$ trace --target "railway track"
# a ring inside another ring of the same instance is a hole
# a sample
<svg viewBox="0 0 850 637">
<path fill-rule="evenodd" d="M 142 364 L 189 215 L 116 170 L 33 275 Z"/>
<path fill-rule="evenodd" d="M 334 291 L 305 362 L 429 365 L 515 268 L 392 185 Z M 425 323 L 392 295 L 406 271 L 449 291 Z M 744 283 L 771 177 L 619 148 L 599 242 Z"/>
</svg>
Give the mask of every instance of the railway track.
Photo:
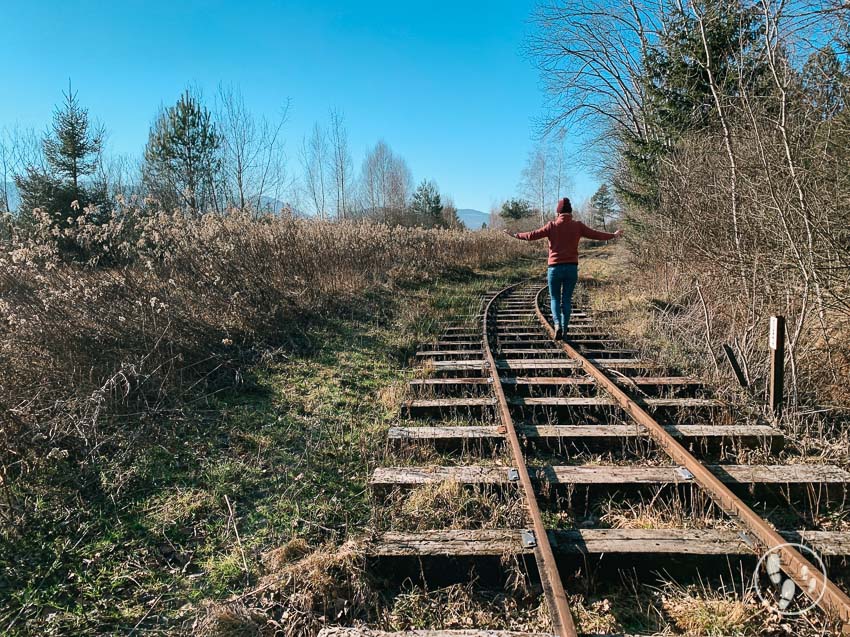
<svg viewBox="0 0 850 637">
<path fill-rule="evenodd" d="M 475 320 L 446 325 L 441 339 L 418 352 L 423 374 L 410 383 L 414 398 L 404 404 L 404 413 L 418 424 L 392 427 L 388 443 L 398 448 L 428 447 L 490 459 L 501 448 L 503 461 L 444 465 L 381 467 L 370 477 L 376 500 L 425 485 L 445 482 L 502 489 L 520 499 L 526 515 L 523 528 L 440 529 L 412 532 L 384 530 L 373 539 L 370 551 L 375 561 L 413 560 L 421 567 L 427 560 L 496 559 L 508 553 L 526 557 L 534 564 L 550 616 L 553 634 L 562 637 L 579 635 L 568 603 L 572 558 L 585 565 L 591 560 L 622 560 L 625 567 L 635 560 L 703 560 L 709 573 L 717 556 L 749 563 L 769 551 L 776 555 L 781 578 L 795 582 L 797 593 L 792 608 L 815 603 L 849 633 L 850 599 L 814 562 L 790 543 L 802 543 L 833 564 L 850 555 L 850 532 L 806 528 L 807 511 L 844 501 L 850 474 L 836 466 L 777 462 L 774 456 L 785 444 L 782 433 L 769 425 L 738 424 L 734 406 L 723 403 L 701 380 L 673 374 L 619 343 L 587 312 L 575 310 L 566 344 L 551 340 L 554 333 L 542 311 L 543 291 L 539 284 L 527 283 L 488 293 Z M 643 493 L 674 498 L 686 507 L 717 510 L 726 522 L 717 528 L 606 528 L 593 519 L 559 529 L 552 515 L 612 496 L 628 500 Z M 418 631 L 419 637 L 494 635 L 494 631 Z M 384 635 L 361 629 L 327 629 L 323 635 Z M 788 529 L 776 525 L 789 519 L 800 523 Z M 795 512 L 790 518 L 776 513 L 786 508 Z"/>
</svg>

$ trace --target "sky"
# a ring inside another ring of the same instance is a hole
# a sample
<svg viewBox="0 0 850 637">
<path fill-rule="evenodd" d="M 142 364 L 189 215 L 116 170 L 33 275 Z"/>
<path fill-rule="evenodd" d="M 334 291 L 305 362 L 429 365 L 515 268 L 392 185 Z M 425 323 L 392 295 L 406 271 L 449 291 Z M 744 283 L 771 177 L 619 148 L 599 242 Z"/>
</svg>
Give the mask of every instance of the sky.
<svg viewBox="0 0 850 637">
<path fill-rule="evenodd" d="M 409 163 L 415 181 L 434 179 L 442 192 L 452 196 L 457 207 L 488 211 L 493 204 L 515 194 L 525 160 L 534 143 L 545 102 L 538 73 L 521 49 L 530 31 L 534 0 L 388 2 L 276 2 L 175 0 L 161 1 L 0 0 L 0 14 L 5 25 L 0 51 L 7 94 L 0 102 L 0 126 L 45 128 L 70 79 L 82 105 L 107 128 L 110 152 L 141 156 L 151 122 L 161 106 L 173 104 L 187 86 L 199 87 L 210 102 L 220 84 L 238 87 L 253 113 L 274 118 L 289 101 L 289 118 L 284 130 L 289 163 L 297 162 L 297 149 L 316 121 L 326 124 L 331 107 L 343 112 L 356 170 L 369 148 L 382 138 Z M 591 196 L 597 185 L 595 177 L 574 169 L 572 196 L 576 202 Z"/>
</svg>

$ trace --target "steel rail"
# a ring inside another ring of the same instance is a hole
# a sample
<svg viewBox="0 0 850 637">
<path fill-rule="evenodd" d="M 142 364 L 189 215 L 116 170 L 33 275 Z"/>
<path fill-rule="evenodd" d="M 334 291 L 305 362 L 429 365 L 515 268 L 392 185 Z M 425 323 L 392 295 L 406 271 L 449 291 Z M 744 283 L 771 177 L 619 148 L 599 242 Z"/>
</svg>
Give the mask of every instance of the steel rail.
<svg viewBox="0 0 850 637">
<path fill-rule="evenodd" d="M 850 598 L 797 550 L 787 544 L 787 540 L 777 533 L 769 524 L 750 508 L 668 432 L 659 423 L 595 365 L 566 342 L 559 342 L 562 349 L 572 358 L 580 362 L 584 368 L 619 404 L 635 421 L 644 426 L 655 443 L 676 463 L 686 468 L 694 476 L 694 480 L 724 511 L 740 520 L 757 541 L 769 551 L 775 551 L 780 557 L 780 567 L 808 596 L 829 614 L 837 616 L 842 621 L 842 634 L 850 636 Z M 540 308 L 540 297 L 546 286 L 539 288 L 534 301 L 535 311 L 541 324 L 550 336 L 554 337 L 554 330 Z M 818 583 L 814 588 L 810 588 L 813 579 Z"/>
<path fill-rule="evenodd" d="M 559 637 L 577 637 L 577 631 L 568 604 L 562 581 L 542 518 L 540 510 L 511 415 L 489 339 L 490 316 L 495 301 L 502 295 L 521 284 L 516 284 L 502 289 L 489 299 L 485 307 L 482 319 L 483 326 L 482 345 L 492 381 L 493 389 L 498 400 L 500 418 L 510 445 L 514 464 L 525 496 L 525 503 L 531 519 L 535 536 L 534 554 L 551 617 L 555 634 Z"/>
</svg>

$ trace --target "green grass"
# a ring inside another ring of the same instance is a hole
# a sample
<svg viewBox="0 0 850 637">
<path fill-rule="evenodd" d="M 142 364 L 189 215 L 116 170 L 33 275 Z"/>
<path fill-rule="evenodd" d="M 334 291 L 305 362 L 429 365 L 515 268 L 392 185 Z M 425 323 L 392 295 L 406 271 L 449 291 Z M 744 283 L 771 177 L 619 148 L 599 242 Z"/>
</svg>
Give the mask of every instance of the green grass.
<svg viewBox="0 0 850 637">
<path fill-rule="evenodd" d="M 246 371 L 240 388 L 189 403 L 170 417 L 155 440 L 136 440 L 131 458 L 116 459 L 114 466 L 103 467 L 100 484 L 120 485 L 118 498 L 105 497 L 106 488 L 89 492 L 74 510 L 42 509 L 24 537 L 0 536 L 0 635 L 111 634 L 133 630 L 166 634 L 188 631 L 202 602 L 220 600 L 251 590 L 262 573 L 262 554 L 298 537 L 313 545 L 360 535 L 370 523 L 371 504 L 366 485 L 369 472 L 383 460 L 387 428 L 398 419 L 397 392 L 410 375 L 410 361 L 418 343 L 437 334 L 439 319 L 477 311 L 477 295 L 505 283 L 543 274 L 541 263 L 524 261 L 480 272 L 457 271 L 439 280 L 364 295 L 361 304 L 309 326 L 300 326 L 290 348 L 264 353 L 259 364 Z"/>
</svg>

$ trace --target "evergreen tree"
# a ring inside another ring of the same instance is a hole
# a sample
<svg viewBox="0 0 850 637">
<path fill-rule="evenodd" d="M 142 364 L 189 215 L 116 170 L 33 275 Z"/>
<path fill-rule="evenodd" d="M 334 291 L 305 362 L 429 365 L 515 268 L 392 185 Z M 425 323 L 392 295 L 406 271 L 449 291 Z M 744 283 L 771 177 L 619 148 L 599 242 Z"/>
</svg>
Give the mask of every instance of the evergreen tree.
<svg viewBox="0 0 850 637">
<path fill-rule="evenodd" d="M 507 221 L 515 221 L 523 219 L 532 215 L 534 211 L 530 203 L 524 199 L 514 198 L 504 202 L 499 213 L 502 218 Z"/>
<path fill-rule="evenodd" d="M 444 207 L 441 201 L 441 197 L 436 185 L 431 181 L 423 180 L 414 193 L 411 202 L 410 209 L 416 223 L 431 227 L 445 225 L 445 221 L 442 215 Z"/>
<path fill-rule="evenodd" d="M 657 205 L 657 175 L 661 160 L 670 153 L 685 133 L 715 127 L 718 122 L 707 66 L 708 59 L 696 15 L 676 8 L 665 15 L 660 40 L 649 49 L 643 61 L 644 108 L 645 132 L 638 134 L 624 129 L 621 133 L 625 179 L 618 179 L 614 186 L 622 197 L 642 208 L 651 209 Z M 731 96 L 738 94 L 741 81 L 750 86 L 757 86 L 765 77 L 763 64 L 753 50 L 759 36 L 755 9 L 744 0 L 695 0 L 692 7 L 697 14 L 705 16 L 706 37 L 713 75 L 722 95 Z"/>
<path fill-rule="evenodd" d="M 43 144 L 45 158 L 54 173 L 68 180 L 75 191 L 79 190 L 79 177 L 94 173 L 102 148 L 104 134 L 102 130 L 90 126 L 87 109 L 81 108 L 77 100 L 77 95 L 72 90 L 69 82 L 69 91 L 65 95 L 65 102 L 62 108 L 56 107 L 51 134 L 44 139 Z"/>
<path fill-rule="evenodd" d="M 810 56 L 803 67 L 800 88 L 803 98 L 814 111 L 818 114 L 821 121 L 829 120 L 845 113 L 850 95 L 850 77 L 835 51 L 831 46 L 826 46 Z"/>
<path fill-rule="evenodd" d="M 145 154 L 144 180 L 148 189 L 165 208 L 183 207 L 196 215 L 215 203 L 215 183 L 221 168 L 220 150 L 221 140 L 208 109 L 202 105 L 197 97 L 186 91 L 175 104 L 161 112 L 150 132 Z"/>
<path fill-rule="evenodd" d="M 607 220 L 613 218 L 616 213 L 616 208 L 614 198 L 607 184 L 603 183 L 591 198 L 590 203 L 590 220 L 592 225 L 597 226 L 601 226 L 607 231 Z"/>
<path fill-rule="evenodd" d="M 839 182 L 843 182 L 847 164 L 850 159 L 850 146 L 847 142 L 850 137 L 850 77 L 850 64 L 841 62 L 834 49 L 827 46 L 811 55 L 803 67 L 794 90 L 800 94 L 796 98 L 804 106 L 796 115 L 798 122 L 804 122 L 808 137 L 821 149 L 818 153 L 832 158 L 838 171 L 832 178 Z M 820 178 L 829 181 L 823 174 Z"/>
<path fill-rule="evenodd" d="M 21 198 L 21 209 L 26 215 L 36 208 L 44 209 L 52 218 L 55 225 L 61 228 L 66 227 L 90 205 L 106 206 L 107 200 L 105 187 L 95 182 L 83 184 L 83 178 L 95 172 L 102 148 L 104 133 L 101 128 L 92 126 L 86 109 L 81 107 L 69 83 L 69 88 L 63 104 L 55 109 L 52 124 L 42 141 L 42 146 L 46 167 L 28 166 L 23 175 L 17 175 L 15 179 Z"/>
</svg>

